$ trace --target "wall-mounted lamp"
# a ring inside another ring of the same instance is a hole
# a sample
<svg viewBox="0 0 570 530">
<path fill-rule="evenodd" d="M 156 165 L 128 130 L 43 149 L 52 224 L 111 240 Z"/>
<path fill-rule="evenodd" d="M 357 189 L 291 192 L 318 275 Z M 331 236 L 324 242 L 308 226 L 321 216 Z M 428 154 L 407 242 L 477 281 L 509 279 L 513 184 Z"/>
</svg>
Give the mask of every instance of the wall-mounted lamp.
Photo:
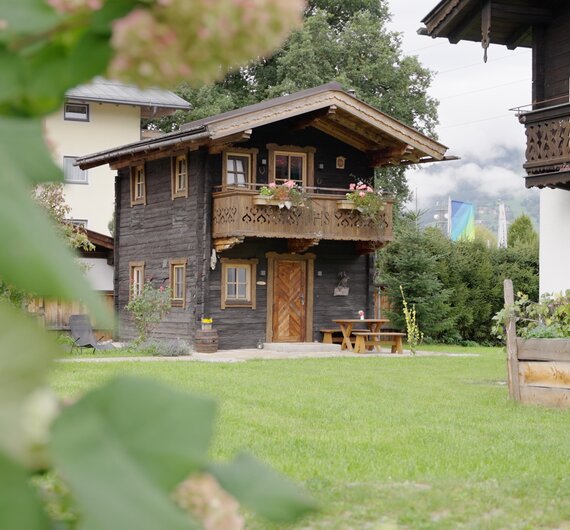
<svg viewBox="0 0 570 530">
<path fill-rule="evenodd" d="M 321 170 L 325 169 L 324 168 L 324 164 L 325 163 L 321 162 L 318 164 L 318 168 Z"/>
<path fill-rule="evenodd" d="M 265 277 L 266 276 L 266 272 L 265 270 L 261 270 L 260 269 L 259 274 L 261 277 Z"/>
<path fill-rule="evenodd" d="M 267 165 L 267 160 L 266 158 L 262 158 L 261 160 L 261 164 L 263 165 Z"/>
<path fill-rule="evenodd" d="M 323 273 L 321 270 L 318 270 L 317 273 L 317 277 L 322 277 Z"/>
</svg>

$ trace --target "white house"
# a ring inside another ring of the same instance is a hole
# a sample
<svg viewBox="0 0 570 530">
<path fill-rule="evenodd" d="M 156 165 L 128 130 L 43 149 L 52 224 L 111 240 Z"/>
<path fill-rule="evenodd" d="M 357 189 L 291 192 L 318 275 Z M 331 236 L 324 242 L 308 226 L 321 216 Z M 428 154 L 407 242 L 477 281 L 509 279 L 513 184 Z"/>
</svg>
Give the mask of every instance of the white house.
<svg viewBox="0 0 570 530">
<path fill-rule="evenodd" d="M 71 219 L 92 231 L 110 236 L 108 226 L 114 212 L 114 183 L 115 173 L 105 166 L 84 171 L 73 165 L 77 157 L 141 140 L 141 120 L 169 115 L 179 110 L 190 110 L 190 104 L 170 91 L 158 89 L 142 89 L 97 77 L 93 82 L 68 91 L 63 108 L 46 119 L 46 134 L 54 146 L 56 161 L 62 166 L 65 176 L 64 192 L 67 204 L 71 207 Z"/>
</svg>

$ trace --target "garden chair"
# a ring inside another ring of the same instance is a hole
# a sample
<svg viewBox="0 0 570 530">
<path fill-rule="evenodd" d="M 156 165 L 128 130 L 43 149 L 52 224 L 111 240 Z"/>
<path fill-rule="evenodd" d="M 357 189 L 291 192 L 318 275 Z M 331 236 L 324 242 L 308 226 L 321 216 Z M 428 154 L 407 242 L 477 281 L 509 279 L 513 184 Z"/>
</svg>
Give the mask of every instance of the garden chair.
<svg viewBox="0 0 570 530">
<path fill-rule="evenodd" d="M 114 348 L 111 343 L 101 343 L 95 336 L 90 321 L 89 316 L 84 314 L 79 314 L 69 316 L 70 333 L 73 340 L 71 351 L 72 354 L 75 348 L 79 352 L 79 348 L 88 347 L 93 348 L 93 353 L 97 350 L 106 350 Z"/>
</svg>

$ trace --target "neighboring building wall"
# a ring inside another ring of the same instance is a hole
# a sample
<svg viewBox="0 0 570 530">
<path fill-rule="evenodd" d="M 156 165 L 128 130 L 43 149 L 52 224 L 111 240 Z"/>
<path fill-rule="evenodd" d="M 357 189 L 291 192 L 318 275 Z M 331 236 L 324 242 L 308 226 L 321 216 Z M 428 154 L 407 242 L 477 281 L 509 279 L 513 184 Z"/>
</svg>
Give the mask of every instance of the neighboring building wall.
<svg viewBox="0 0 570 530">
<path fill-rule="evenodd" d="M 570 6 L 564 8 L 551 24 L 547 26 L 544 36 L 544 43 L 541 51 L 544 62 L 544 99 L 548 100 L 562 96 L 568 97 L 569 93 L 570 61 L 570 35 L 568 30 L 570 27 Z M 568 103 L 568 99 L 560 99 L 555 101 L 551 101 L 547 106 Z M 534 76 L 540 79 L 541 72 L 535 72 Z M 539 45 L 541 45 L 540 37 L 537 35 Z"/>
<path fill-rule="evenodd" d="M 564 292 L 570 288 L 570 278 L 568 266 L 570 262 L 570 233 L 567 228 L 570 224 L 570 191 L 543 189 L 540 193 L 540 294 L 549 293 Z"/>
<path fill-rule="evenodd" d="M 54 145 L 54 159 L 62 166 L 64 156 L 76 157 L 140 140 L 140 107 L 132 106 L 96 103 L 92 102 L 89 106 L 89 121 L 79 121 L 63 120 L 63 109 L 46 119 L 47 136 Z M 70 218 L 74 219 L 87 220 L 87 228 L 109 236 L 108 224 L 112 217 L 114 209 L 114 173 L 107 165 L 88 170 L 88 184 L 68 183 L 64 185 L 66 202 L 71 208 Z"/>
<path fill-rule="evenodd" d="M 113 292 L 113 276 L 114 278 L 113 266 L 108 264 L 107 259 L 93 258 L 77 258 L 77 262 L 84 266 L 85 266 L 85 274 L 92 289 L 96 291 Z"/>
</svg>

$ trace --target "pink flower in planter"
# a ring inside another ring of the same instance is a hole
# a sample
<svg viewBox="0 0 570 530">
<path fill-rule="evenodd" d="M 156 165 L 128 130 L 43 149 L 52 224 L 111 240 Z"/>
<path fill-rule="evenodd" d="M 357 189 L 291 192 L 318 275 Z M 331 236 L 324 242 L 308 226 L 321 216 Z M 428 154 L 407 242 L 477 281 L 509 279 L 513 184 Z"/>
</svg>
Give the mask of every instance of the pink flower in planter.
<svg viewBox="0 0 570 530">
<path fill-rule="evenodd" d="M 354 191 L 356 187 L 357 186 L 353 183 L 352 182 L 349 186 L 349 190 Z"/>
<path fill-rule="evenodd" d="M 276 188 L 276 183 L 274 182 L 270 182 L 272 183 L 269 183 L 268 187 L 273 189 Z"/>
<path fill-rule="evenodd" d="M 360 191 L 359 194 L 360 197 L 365 197 L 366 193 L 364 191 Z"/>
<path fill-rule="evenodd" d="M 372 188 L 369 186 L 367 186 L 366 191 L 370 193 L 373 192 L 373 188 Z"/>
<path fill-rule="evenodd" d="M 292 180 L 288 180 L 284 182 L 284 186 L 285 186 L 290 189 L 291 189 L 296 186 L 296 183 Z"/>
</svg>

